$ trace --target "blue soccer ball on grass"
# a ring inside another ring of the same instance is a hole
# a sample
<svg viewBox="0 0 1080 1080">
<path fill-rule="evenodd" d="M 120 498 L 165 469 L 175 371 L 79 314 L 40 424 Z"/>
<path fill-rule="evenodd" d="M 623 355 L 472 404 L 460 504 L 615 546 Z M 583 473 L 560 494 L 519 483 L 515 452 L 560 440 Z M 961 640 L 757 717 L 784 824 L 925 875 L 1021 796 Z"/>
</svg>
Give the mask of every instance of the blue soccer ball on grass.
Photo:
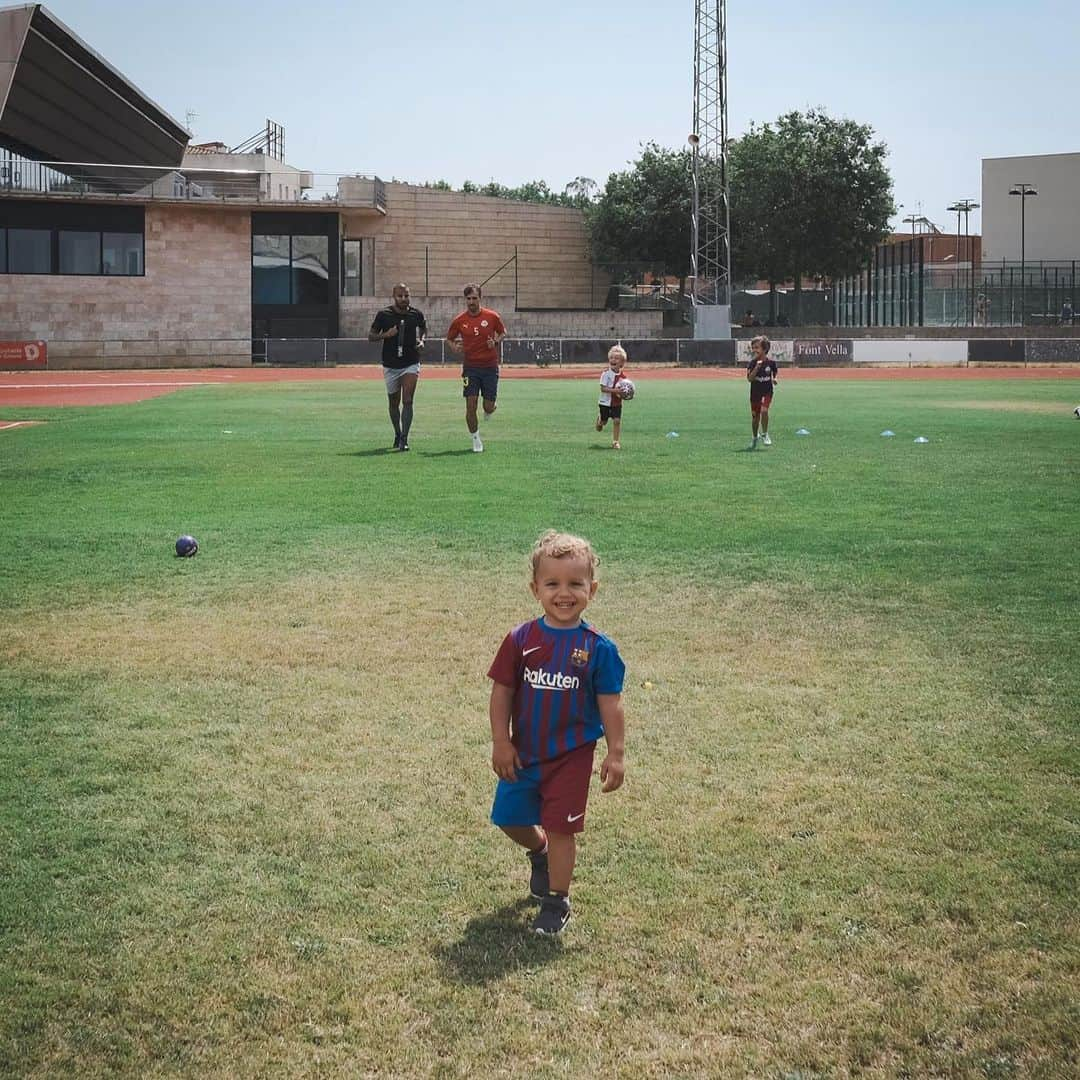
<svg viewBox="0 0 1080 1080">
<path fill-rule="evenodd" d="M 193 536 L 185 534 L 178 538 L 175 545 L 176 555 L 183 558 L 187 558 L 195 556 L 199 549 L 198 541 Z"/>
</svg>

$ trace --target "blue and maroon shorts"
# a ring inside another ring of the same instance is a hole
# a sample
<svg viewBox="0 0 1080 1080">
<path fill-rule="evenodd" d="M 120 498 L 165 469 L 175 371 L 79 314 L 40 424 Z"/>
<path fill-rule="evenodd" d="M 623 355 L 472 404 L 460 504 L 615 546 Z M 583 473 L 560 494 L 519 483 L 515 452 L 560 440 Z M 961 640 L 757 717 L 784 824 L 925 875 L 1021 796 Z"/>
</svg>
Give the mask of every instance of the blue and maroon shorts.
<svg viewBox="0 0 1080 1080">
<path fill-rule="evenodd" d="M 520 826 L 541 825 L 546 831 L 565 834 L 580 833 L 583 828 L 595 747 L 594 741 L 574 749 L 552 760 L 520 769 L 514 782 L 499 779 L 491 814 L 492 823 L 498 826 Z"/>
</svg>

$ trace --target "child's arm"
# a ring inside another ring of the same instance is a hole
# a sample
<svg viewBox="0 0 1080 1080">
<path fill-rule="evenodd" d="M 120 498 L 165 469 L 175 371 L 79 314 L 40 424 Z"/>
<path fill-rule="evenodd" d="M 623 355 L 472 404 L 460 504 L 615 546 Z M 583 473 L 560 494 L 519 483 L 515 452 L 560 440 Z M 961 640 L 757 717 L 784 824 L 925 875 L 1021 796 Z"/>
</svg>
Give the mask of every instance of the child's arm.
<svg viewBox="0 0 1080 1080">
<path fill-rule="evenodd" d="M 514 689 L 493 681 L 489 705 L 489 714 L 492 736 L 492 768 L 500 778 L 512 782 L 517 779 L 516 770 L 521 768 L 521 761 L 517 751 L 510 739 L 510 720 Z"/>
<path fill-rule="evenodd" d="M 620 694 L 597 694 L 597 703 L 604 729 L 607 748 L 607 753 L 602 763 L 600 773 L 603 793 L 613 791 L 622 785 L 625 773 L 624 752 L 625 725 L 624 712 Z"/>
</svg>

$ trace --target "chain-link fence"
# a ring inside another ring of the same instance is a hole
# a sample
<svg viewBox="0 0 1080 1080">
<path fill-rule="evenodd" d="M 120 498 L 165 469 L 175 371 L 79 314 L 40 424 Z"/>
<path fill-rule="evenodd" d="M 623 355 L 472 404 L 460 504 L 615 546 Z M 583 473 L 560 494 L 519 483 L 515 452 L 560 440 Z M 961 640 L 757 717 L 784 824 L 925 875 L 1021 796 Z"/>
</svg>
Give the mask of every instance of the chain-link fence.
<svg viewBox="0 0 1080 1080">
<path fill-rule="evenodd" d="M 838 326 L 1071 326 L 1077 323 L 1074 314 L 1080 306 L 1077 277 L 1080 260 L 1053 262 L 1002 262 L 952 265 L 920 263 L 915 250 L 907 245 L 896 245 L 892 250 L 885 248 L 865 270 L 835 283 L 834 320 Z"/>
</svg>

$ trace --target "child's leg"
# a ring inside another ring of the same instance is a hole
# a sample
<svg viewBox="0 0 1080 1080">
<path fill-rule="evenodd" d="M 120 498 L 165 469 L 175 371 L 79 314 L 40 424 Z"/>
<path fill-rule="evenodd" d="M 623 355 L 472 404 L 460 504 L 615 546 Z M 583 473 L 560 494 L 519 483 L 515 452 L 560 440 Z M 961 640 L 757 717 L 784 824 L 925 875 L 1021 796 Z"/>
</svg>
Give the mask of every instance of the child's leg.
<svg viewBox="0 0 1080 1080">
<path fill-rule="evenodd" d="M 763 405 L 760 412 L 760 430 L 763 435 L 768 433 L 769 417 L 769 411 L 767 406 Z"/>
<path fill-rule="evenodd" d="M 542 848 L 548 841 L 542 827 L 535 826 L 498 826 L 511 840 L 530 851 L 536 851 Z"/>
<path fill-rule="evenodd" d="M 548 832 L 549 851 L 548 855 L 549 863 L 550 887 L 551 891 L 565 894 L 569 894 L 573 871 L 576 859 L 576 842 L 574 834 Z"/>
<path fill-rule="evenodd" d="M 598 414 L 595 424 L 596 429 L 598 432 L 603 430 L 605 426 L 605 422 L 602 416 Z"/>
<path fill-rule="evenodd" d="M 760 413 L 760 407 L 752 404 L 751 408 L 752 416 L 752 433 L 755 440 L 758 436 Z"/>
<path fill-rule="evenodd" d="M 619 446 L 620 442 L 621 418 L 613 418 L 612 425 L 613 423 L 613 445 Z"/>
</svg>

